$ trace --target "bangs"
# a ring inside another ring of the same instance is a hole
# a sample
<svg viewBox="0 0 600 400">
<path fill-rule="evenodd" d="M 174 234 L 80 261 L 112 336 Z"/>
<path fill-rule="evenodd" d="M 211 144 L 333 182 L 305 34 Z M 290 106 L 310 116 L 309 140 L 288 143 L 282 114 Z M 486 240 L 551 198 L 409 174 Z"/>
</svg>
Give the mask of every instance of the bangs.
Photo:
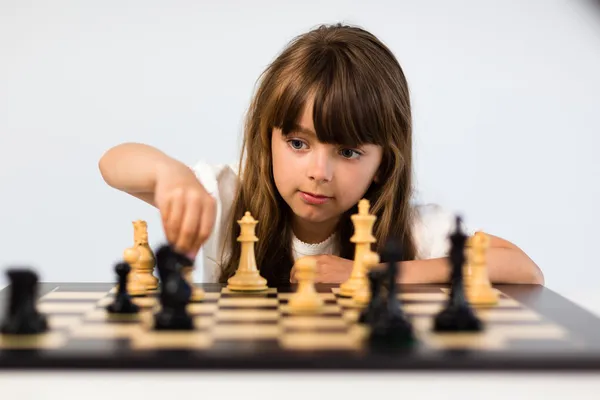
<svg viewBox="0 0 600 400">
<path fill-rule="evenodd" d="M 373 144 L 382 145 L 383 138 L 380 114 L 382 100 L 375 94 L 379 91 L 370 83 L 378 81 L 356 71 L 357 67 L 344 55 L 339 52 L 330 51 L 325 53 L 316 54 L 303 61 L 300 65 L 293 65 L 285 76 L 279 76 L 279 89 L 272 100 L 271 125 L 280 128 L 285 135 L 293 131 L 298 124 L 305 106 L 313 99 L 313 122 L 318 140 L 324 143 L 355 147 L 364 144 Z"/>
</svg>

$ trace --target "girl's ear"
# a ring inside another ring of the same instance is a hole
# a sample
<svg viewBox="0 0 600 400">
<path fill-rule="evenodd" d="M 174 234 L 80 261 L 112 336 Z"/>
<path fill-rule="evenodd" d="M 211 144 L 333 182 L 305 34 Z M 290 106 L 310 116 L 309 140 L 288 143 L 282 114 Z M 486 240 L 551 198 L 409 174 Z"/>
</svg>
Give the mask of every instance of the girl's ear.
<svg viewBox="0 0 600 400">
<path fill-rule="evenodd" d="M 382 167 L 378 168 L 373 178 L 373 182 L 379 184 L 380 182 L 381 168 Z"/>
<path fill-rule="evenodd" d="M 381 176 L 382 170 L 383 168 L 381 160 L 380 163 L 377 169 L 373 178 L 373 182 L 379 184 L 381 180 Z"/>
</svg>

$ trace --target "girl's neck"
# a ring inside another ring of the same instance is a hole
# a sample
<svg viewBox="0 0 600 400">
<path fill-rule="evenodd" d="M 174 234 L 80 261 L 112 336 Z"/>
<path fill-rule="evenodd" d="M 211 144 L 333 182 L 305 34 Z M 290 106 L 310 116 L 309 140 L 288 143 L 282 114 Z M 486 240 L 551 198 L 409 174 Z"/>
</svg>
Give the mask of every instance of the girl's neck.
<svg viewBox="0 0 600 400">
<path fill-rule="evenodd" d="M 330 220 L 319 223 L 310 223 L 293 217 L 292 224 L 292 230 L 297 239 L 308 244 L 315 244 L 320 243 L 328 239 L 335 231 L 337 224 L 337 220 Z"/>
</svg>

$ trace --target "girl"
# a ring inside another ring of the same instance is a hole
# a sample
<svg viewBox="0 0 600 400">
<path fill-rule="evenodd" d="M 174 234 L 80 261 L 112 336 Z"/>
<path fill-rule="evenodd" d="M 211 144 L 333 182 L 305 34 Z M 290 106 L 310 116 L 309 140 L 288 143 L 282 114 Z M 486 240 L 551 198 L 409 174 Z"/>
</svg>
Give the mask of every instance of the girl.
<svg viewBox="0 0 600 400">
<path fill-rule="evenodd" d="M 158 207 L 167 239 L 177 249 L 194 257 L 202 246 L 204 256 L 203 282 L 224 282 L 234 274 L 240 261 L 239 226 L 237 221 L 248 210 L 257 221 L 255 254 L 258 267 L 270 286 L 288 283 L 294 279 L 292 266 L 296 258 L 307 255 L 317 255 L 317 282 L 341 283 L 351 275 L 353 252 L 351 215 L 357 212 L 357 201 L 367 197 L 377 218 L 373 231 L 377 241 L 374 248 L 377 252 L 389 237 L 399 240 L 405 250 L 401 282 L 420 283 L 445 282 L 449 274 L 446 256 L 454 216 L 436 205 L 415 205 L 412 201 L 412 124 L 408 85 L 400 65 L 387 47 L 369 32 L 356 27 L 337 25 L 320 27 L 294 39 L 264 72 L 246 118 L 240 168 L 199 163 L 191 168 L 148 145 L 128 143 L 114 147 L 105 153 L 99 163 L 102 176 L 109 185 Z M 543 283 L 541 271 L 524 252 L 508 241 L 492 236 L 488 259 L 490 279 L 494 282 Z"/>
</svg>

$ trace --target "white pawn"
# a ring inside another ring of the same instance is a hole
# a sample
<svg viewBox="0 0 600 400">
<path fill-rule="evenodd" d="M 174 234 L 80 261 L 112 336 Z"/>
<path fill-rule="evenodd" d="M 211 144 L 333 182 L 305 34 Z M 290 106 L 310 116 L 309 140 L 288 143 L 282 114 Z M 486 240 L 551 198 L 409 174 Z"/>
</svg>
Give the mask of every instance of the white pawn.
<svg viewBox="0 0 600 400">
<path fill-rule="evenodd" d="M 314 281 L 316 274 L 316 259 L 312 257 L 304 257 L 297 260 L 295 264 L 296 275 L 298 282 L 298 286 L 297 290 L 290 298 L 288 304 L 290 313 L 313 313 L 317 312 L 322 308 L 324 303 L 321 297 L 314 287 Z"/>
<path fill-rule="evenodd" d="M 473 305 L 494 305 L 498 303 L 499 299 L 499 295 L 497 290 L 493 288 L 489 279 L 487 268 L 486 253 L 489 247 L 490 240 L 489 236 L 479 230 L 472 237 L 470 241 L 471 247 L 469 264 L 470 266 L 470 277 L 466 290 L 467 299 Z"/>
</svg>

